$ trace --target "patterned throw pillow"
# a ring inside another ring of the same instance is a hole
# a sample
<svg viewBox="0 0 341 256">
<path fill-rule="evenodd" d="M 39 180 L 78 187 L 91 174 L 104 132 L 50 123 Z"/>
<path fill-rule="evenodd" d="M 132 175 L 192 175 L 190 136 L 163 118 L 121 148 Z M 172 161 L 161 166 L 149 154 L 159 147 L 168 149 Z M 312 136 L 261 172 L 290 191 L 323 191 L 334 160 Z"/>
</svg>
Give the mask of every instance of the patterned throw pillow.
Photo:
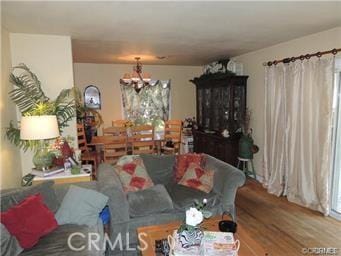
<svg viewBox="0 0 341 256">
<path fill-rule="evenodd" d="M 175 181 L 178 182 L 179 182 L 184 175 L 190 163 L 195 163 L 200 166 L 204 165 L 203 160 L 204 159 L 202 154 L 191 153 L 187 153 L 187 154 L 178 155 L 176 156 L 175 171 Z"/>
<path fill-rule="evenodd" d="M 130 155 L 128 156 L 124 156 L 119 159 L 116 166 L 115 170 L 119 176 L 122 185 L 125 192 L 134 192 L 140 190 L 146 189 L 154 186 L 152 181 L 147 172 L 142 160 L 139 156 L 135 155 Z"/>
<path fill-rule="evenodd" d="M 213 185 L 214 171 L 210 170 L 206 170 L 202 168 L 198 164 L 194 163 L 190 163 L 190 164 L 184 175 L 180 181 L 179 184 L 192 188 L 200 190 L 207 193 L 211 192 Z"/>
</svg>

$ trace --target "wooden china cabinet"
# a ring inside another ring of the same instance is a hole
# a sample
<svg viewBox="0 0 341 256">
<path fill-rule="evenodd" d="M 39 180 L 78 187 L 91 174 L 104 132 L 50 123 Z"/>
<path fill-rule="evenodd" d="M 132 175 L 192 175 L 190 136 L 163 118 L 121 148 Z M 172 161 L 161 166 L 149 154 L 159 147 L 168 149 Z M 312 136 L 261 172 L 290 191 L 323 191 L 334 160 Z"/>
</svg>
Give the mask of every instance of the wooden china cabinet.
<svg viewBox="0 0 341 256">
<path fill-rule="evenodd" d="M 200 153 L 205 153 L 213 156 L 221 160 L 236 166 L 238 153 L 238 144 L 240 136 L 240 123 L 244 116 L 246 111 L 246 103 L 247 81 L 248 76 L 233 76 L 226 74 L 210 74 L 191 80 L 196 86 L 197 123 L 198 129 L 193 131 L 194 141 L 194 151 Z M 222 132 L 225 128 L 229 131 L 230 137 L 226 138 L 222 136 Z"/>
</svg>

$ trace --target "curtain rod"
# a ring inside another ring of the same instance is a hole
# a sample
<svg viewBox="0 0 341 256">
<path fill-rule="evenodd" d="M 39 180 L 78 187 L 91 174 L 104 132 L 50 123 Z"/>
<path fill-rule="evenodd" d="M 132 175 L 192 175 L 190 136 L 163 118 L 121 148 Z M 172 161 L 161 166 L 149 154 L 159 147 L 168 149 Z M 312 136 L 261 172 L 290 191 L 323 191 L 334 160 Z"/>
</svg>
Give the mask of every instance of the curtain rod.
<svg viewBox="0 0 341 256">
<path fill-rule="evenodd" d="M 327 51 L 319 52 L 311 54 L 302 55 L 295 57 L 290 57 L 279 60 L 270 61 L 266 62 L 263 63 L 263 66 L 269 66 L 276 65 L 279 63 L 285 63 L 294 62 L 297 60 L 299 60 L 310 59 L 310 58 L 315 56 L 319 58 L 323 55 L 329 54 L 333 54 L 334 56 L 339 52 L 341 51 L 341 48 L 338 49 L 334 48 L 334 49 Z"/>
</svg>

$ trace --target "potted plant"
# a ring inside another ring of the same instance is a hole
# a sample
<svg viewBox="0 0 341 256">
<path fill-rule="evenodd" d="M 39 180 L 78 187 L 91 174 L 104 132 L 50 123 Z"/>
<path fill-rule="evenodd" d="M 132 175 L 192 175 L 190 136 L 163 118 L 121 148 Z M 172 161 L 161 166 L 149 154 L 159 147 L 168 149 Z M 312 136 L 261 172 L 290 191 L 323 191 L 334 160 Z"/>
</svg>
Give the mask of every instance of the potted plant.
<svg viewBox="0 0 341 256">
<path fill-rule="evenodd" d="M 239 157 L 247 159 L 253 159 L 253 153 L 254 155 L 253 148 L 254 142 L 252 136 L 252 129 L 250 128 L 251 112 L 249 109 L 246 109 L 246 112 L 241 122 L 241 127 L 242 133 L 241 137 L 239 141 Z"/>
<path fill-rule="evenodd" d="M 182 248 L 186 248 L 197 245 L 200 245 L 201 241 L 203 237 L 203 232 L 200 226 L 204 219 L 210 218 L 212 215 L 211 211 L 205 210 L 207 203 L 207 199 L 203 199 L 202 203 L 197 200 L 194 201 L 194 207 L 190 207 L 190 209 L 186 210 L 186 217 L 185 222 L 181 225 L 177 231 Z"/>
</svg>

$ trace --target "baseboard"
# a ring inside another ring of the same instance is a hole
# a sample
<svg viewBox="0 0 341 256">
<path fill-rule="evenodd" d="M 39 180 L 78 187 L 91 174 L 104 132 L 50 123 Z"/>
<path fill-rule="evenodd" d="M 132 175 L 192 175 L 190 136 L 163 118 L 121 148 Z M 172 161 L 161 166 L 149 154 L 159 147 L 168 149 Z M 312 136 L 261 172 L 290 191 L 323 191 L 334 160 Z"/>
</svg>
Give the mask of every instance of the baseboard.
<svg viewBox="0 0 341 256">
<path fill-rule="evenodd" d="M 259 175 L 256 175 L 256 178 L 258 182 L 263 183 L 264 179 L 264 177 Z"/>
</svg>

